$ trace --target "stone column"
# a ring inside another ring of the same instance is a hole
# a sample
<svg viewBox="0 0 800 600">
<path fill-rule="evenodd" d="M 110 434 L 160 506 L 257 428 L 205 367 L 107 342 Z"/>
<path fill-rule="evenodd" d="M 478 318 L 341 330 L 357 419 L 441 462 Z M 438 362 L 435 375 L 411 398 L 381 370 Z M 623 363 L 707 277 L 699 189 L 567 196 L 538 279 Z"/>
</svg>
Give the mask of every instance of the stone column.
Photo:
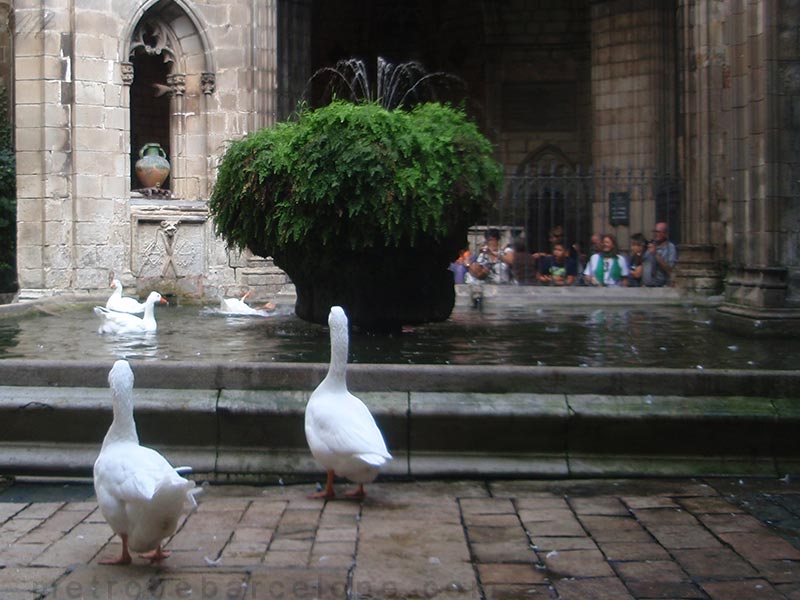
<svg viewBox="0 0 800 600">
<path fill-rule="evenodd" d="M 278 0 L 254 1 L 252 2 L 253 20 L 252 29 L 253 117 L 250 130 L 254 131 L 275 123 L 277 106 L 277 84 Z"/>
<path fill-rule="evenodd" d="M 281 2 L 281 9 L 278 14 L 280 30 L 282 34 L 279 40 L 281 61 L 279 67 L 276 62 L 278 78 L 280 82 L 277 106 L 277 119 L 285 118 L 293 112 L 305 89 L 306 84 L 311 75 L 310 55 L 311 39 L 311 18 L 312 4 L 310 0 L 290 0 Z"/>
<path fill-rule="evenodd" d="M 730 158 L 729 191 L 731 197 L 729 267 L 725 288 L 725 304 L 720 310 L 725 323 L 755 333 L 800 333 L 800 302 L 790 302 L 789 273 L 798 271 L 798 215 L 796 190 L 794 198 L 791 184 L 792 168 L 796 174 L 799 151 L 797 144 L 800 122 L 792 122 L 794 105 L 800 93 L 800 50 L 798 45 L 797 8 L 787 2 L 762 0 L 745 3 L 729 2 L 725 21 L 730 78 L 729 134 L 725 148 Z"/>
<path fill-rule="evenodd" d="M 72 46 L 73 42 L 67 3 L 42 1 L 15 8 L 15 79 L 18 225 L 17 240 L 18 270 L 21 299 L 29 289 L 31 298 L 44 294 L 48 288 L 69 287 L 74 274 L 72 207 L 70 201 L 73 175 L 72 154 L 72 99 L 75 93 L 71 73 Z"/>
<path fill-rule="evenodd" d="M 35 0 L 16 4 L 15 17 L 20 26 L 15 33 L 16 124 L 18 204 L 18 269 L 22 299 L 65 290 L 77 291 L 107 287 L 109 270 L 119 268 L 115 261 L 125 248 L 124 237 L 114 228 L 115 210 L 114 198 L 122 197 L 127 167 L 125 111 L 118 81 L 110 81 L 114 56 L 106 55 L 107 49 L 115 44 L 114 28 L 109 26 L 108 16 L 100 12 L 88 11 L 77 20 L 72 12 L 73 3 L 66 0 Z"/>
<path fill-rule="evenodd" d="M 676 86 L 679 102 L 679 124 L 675 133 L 681 174 L 684 182 L 684 198 L 681 208 L 681 233 L 680 258 L 675 277 L 682 288 L 704 293 L 721 292 L 722 278 L 720 263 L 725 259 L 721 252 L 724 246 L 725 234 L 727 151 L 723 143 L 728 133 L 726 108 L 729 104 L 730 72 L 722 24 L 727 0 L 677 0 L 677 47 L 679 71 Z"/>
<path fill-rule="evenodd" d="M 675 66 L 674 13 L 666 2 L 651 0 L 633 3 L 622 0 L 591 2 L 591 85 L 593 133 L 592 163 L 597 168 L 675 175 Z M 653 193 L 642 202 L 631 205 L 630 224 L 647 224 L 648 230 L 657 220 L 656 196 L 668 197 L 654 182 Z M 593 210 L 595 231 L 609 231 L 607 198 L 595 193 L 597 206 Z M 658 220 L 670 220 L 666 207 Z M 618 238 L 626 239 L 629 231 L 618 231 Z M 673 222 L 670 228 L 673 233 L 679 233 L 678 224 Z"/>
</svg>

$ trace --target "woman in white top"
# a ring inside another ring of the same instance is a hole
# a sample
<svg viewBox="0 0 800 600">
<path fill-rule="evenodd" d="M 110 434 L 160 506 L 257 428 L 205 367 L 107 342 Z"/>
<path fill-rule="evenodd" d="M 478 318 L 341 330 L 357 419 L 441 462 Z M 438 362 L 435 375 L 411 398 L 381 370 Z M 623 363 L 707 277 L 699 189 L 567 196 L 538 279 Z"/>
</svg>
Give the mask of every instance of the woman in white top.
<svg viewBox="0 0 800 600">
<path fill-rule="evenodd" d="M 603 234 L 601 245 L 602 251 L 591 256 L 590 260 L 584 271 L 584 277 L 586 281 L 595 286 L 628 286 L 629 269 L 627 261 L 623 255 L 619 254 L 615 237 L 610 234 Z"/>
</svg>

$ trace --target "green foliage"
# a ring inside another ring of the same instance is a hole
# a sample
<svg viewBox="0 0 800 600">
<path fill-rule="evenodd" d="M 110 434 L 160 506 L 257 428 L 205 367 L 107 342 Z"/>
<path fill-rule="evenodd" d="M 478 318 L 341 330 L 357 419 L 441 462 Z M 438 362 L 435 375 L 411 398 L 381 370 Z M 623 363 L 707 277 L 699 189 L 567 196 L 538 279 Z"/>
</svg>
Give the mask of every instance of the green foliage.
<svg viewBox="0 0 800 600">
<path fill-rule="evenodd" d="M 301 110 L 297 120 L 264 129 L 231 144 L 222 160 L 209 204 L 219 233 L 231 246 L 251 248 L 255 253 L 277 257 L 303 249 L 356 249 L 416 245 L 422 237 L 441 239 L 479 220 L 490 194 L 500 186 L 501 169 L 492 156 L 492 146 L 461 111 L 435 103 L 418 105 L 413 111 L 387 110 L 375 104 L 356 104 L 338 101 L 317 110 Z"/>
<path fill-rule="evenodd" d="M 8 98 L 7 91 L 4 86 L 0 85 L 0 292 L 15 291 L 16 287 L 16 176 L 15 155 L 12 141 L 13 129 L 7 116 Z"/>
</svg>

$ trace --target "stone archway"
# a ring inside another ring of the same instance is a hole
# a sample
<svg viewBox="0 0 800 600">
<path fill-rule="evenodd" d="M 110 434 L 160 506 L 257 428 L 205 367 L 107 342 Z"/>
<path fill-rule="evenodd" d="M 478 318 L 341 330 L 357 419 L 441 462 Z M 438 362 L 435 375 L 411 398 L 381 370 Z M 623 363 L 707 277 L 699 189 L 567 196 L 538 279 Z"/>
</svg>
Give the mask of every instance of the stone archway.
<svg viewBox="0 0 800 600">
<path fill-rule="evenodd" d="M 530 153 L 516 168 L 507 193 L 516 196 L 506 200 L 519 207 L 528 247 L 532 251 L 549 251 L 551 230 L 559 226 L 563 229 L 568 240 L 585 244 L 589 235 L 590 201 L 583 177 L 578 166 L 557 146 L 552 144 L 543 144 Z"/>
<path fill-rule="evenodd" d="M 131 131 L 130 138 L 131 165 L 139 158 L 139 150 L 143 143 L 158 142 L 168 155 L 171 166 L 169 187 L 171 196 L 195 200 L 207 198 L 211 171 L 207 158 L 210 153 L 207 144 L 189 144 L 187 139 L 208 140 L 208 110 L 206 97 L 214 93 L 216 81 L 213 53 L 202 22 L 186 3 L 171 0 L 146 4 L 138 10 L 125 33 L 121 55 L 128 58 L 121 65 L 122 80 L 128 90 Z M 132 169 L 131 185 L 134 190 L 138 186 Z M 199 119 L 187 119 L 187 114 L 200 115 Z M 197 164 L 206 166 L 198 173 Z"/>
</svg>

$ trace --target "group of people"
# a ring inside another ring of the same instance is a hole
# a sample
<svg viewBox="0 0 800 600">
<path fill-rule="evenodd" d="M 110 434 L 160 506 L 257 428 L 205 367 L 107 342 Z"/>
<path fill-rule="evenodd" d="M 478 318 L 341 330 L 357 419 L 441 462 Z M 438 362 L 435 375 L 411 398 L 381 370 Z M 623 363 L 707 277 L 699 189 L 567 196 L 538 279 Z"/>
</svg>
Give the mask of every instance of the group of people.
<svg viewBox="0 0 800 600">
<path fill-rule="evenodd" d="M 504 248 L 500 247 L 500 232 L 496 229 L 489 229 L 486 234 L 486 241 L 475 256 L 467 249 L 462 251 L 459 257 L 450 266 L 456 283 L 471 283 L 480 282 L 502 284 L 571 286 L 576 284 L 595 286 L 665 287 L 673 284 L 672 274 L 678 258 L 676 246 L 669 240 L 668 223 L 660 222 L 654 226 L 652 239 L 648 240 L 640 232 L 631 236 L 629 256 L 620 252 L 615 236 L 611 234 L 594 234 L 591 240 L 592 252 L 588 259 L 582 254 L 578 243 L 566 244 L 561 226 L 550 231 L 550 252 L 528 253 L 524 240 L 518 238 Z"/>
</svg>

